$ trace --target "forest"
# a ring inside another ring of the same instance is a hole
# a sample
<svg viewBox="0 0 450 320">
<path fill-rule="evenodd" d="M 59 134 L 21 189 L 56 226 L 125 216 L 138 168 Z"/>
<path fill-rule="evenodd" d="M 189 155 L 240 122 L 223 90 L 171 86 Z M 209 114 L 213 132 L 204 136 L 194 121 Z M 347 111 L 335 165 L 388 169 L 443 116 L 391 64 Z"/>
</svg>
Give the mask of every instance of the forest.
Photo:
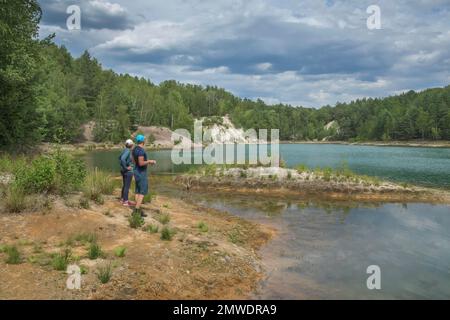
<svg viewBox="0 0 450 320">
<path fill-rule="evenodd" d="M 195 118 L 229 115 L 236 127 L 280 129 L 280 140 L 310 140 L 379 141 L 423 139 L 428 140 L 450 140 L 450 86 L 425 90 L 420 92 L 410 91 L 400 95 L 377 99 L 369 98 L 317 108 L 308 108 L 283 104 L 268 105 L 259 99 L 255 101 L 238 97 L 222 88 L 180 83 L 172 79 L 155 85 L 151 80 L 118 73 L 102 67 L 101 63 L 86 50 L 80 57 L 73 57 L 66 48 L 55 44 L 51 35 L 44 39 L 38 39 L 39 23 L 42 12 L 36 0 L 9 1 L 0 0 L 0 36 L 2 43 L 0 50 L 0 149 L 10 149 L 45 142 L 72 143 L 79 142 L 82 135 L 82 125 L 90 121 L 95 121 L 94 134 L 96 142 L 108 141 L 116 143 L 121 141 L 139 126 L 163 126 L 171 129 L 184 128 L 192 131 Z M 336 121 L 338 125 L 325 128 L 330 121 Z"/>
</svg>

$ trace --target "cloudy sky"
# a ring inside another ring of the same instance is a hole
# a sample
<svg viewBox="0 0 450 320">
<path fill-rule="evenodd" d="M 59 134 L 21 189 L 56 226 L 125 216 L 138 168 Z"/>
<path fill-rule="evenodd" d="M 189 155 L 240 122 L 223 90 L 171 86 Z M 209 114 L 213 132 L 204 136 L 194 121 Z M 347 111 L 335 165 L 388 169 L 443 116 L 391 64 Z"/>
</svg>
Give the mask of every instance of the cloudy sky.
<svg viewBox="0 0 450 320">
<path fill-rule="evenodd" d="M 280 102 L 313 107 L 348 101 L 362 97 L 382 97 L 406 91 L 450 85 L 450 0 L 215 0 L 39 0 L 43 10 L 40 32 L 42 37 L 55 32 L 57 44 L 64 44 L 76 57 L 87 49 L 107 68 L 148 78 L 157 83 L 170 79 L 191 83 L 218 85 L 239 96 L 253 99 L 260 98 L 269 103 Z M 81 30 L 68 30 L 65 22 L 69 16 L 66 12 L 68 5 L 78 5 L 81 10 Z M 370 5 L 378 5 L 381 11 L 381 30 L 368 30 L 367 19 L 371 14 L 366 11 Z"/>
</svg>

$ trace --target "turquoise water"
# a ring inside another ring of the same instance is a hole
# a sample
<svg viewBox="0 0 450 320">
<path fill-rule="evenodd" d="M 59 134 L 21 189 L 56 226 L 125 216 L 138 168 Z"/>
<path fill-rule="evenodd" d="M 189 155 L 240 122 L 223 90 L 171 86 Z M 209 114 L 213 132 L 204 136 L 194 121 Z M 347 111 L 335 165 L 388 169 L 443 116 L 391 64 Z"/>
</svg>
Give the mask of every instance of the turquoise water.
<svg viewBox="0 0 450 320">
<path fill-rule="evenodd" d="M 280 144 L 280 151 L 281 157 L 289 167 L 294 167 L 299 164 L 305 164 L 310 168 L 323 167 L 339 167 L 344 162 L 356 173 L 379 177 L 385 179 L 400 182 L 406 182 L 419 185 L 435 187 L 450 188 L 450 148 L 426 148 L 404 147 L 385 147 L 327 144 Z M 151 172 L 163 174 L 185 172 L 193 165 L 173 165 L 171 159 L 171 150 L 166 150 L 149 152 L 149 157 L 158 161 L 157 165 L 151 168 Z M 118 156 L 121 151 L 95 151 L 88 154 L 86 158 L 89 164 L 103 169 L 118 172 Z M 193 151 L 198 154 L 201 150 Z"/>
<path fill-rule="evenodd" d="M 267 276 L 254 298 L 273 299 L 450 299 L 450 206 L 423 204 L 393 204 L 367 205 L 360 204 L 306 203 L 260 199 L 239 198 L 234 197 L 225 199 L 218 198 L 202 201 L 206 205 L 233 213 L 244 218 L 272 225 L 278 229 L 278 235 L 261 250 Z M 381 290 L 369 290 L 366 283 L 368 276 L 367 267 L 371 265 L 378 265 L 381 271 Z"/>
</svg>

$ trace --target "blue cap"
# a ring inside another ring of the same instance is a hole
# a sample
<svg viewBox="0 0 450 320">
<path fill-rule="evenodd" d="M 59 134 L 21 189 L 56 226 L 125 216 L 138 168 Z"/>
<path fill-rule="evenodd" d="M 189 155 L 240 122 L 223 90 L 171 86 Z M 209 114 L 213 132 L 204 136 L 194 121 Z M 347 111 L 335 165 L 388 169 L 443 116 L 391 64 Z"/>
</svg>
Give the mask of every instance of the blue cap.
<svg viewBox="0 0 450 320">
<path fill-rule="evenodd" d="M 144 135 L 139 134 L 138 136 L 137 134 L 136 141 L 138 143 L 140 143 L 145 141 L 145 139 Z"/>
</svg>

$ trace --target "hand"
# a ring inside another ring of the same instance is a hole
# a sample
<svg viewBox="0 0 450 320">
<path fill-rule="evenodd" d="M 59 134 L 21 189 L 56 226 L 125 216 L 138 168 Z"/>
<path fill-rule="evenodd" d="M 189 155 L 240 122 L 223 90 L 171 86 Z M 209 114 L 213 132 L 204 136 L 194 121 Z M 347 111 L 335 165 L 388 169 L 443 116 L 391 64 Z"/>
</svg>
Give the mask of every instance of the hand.
<svg viewBox="0 0 450 320">
<path fill-rule="evenodd" d="M 126 170 L 131 171 L 132 169 L 132 167 L 130 166 L 126 168 L 128 169 Z"/>
<path fill-rule="evenodd" d="M 156 161 L 154 160 L 149 160 L 149 164 L 152 165 L 156 165 Z"/>
</svg>

